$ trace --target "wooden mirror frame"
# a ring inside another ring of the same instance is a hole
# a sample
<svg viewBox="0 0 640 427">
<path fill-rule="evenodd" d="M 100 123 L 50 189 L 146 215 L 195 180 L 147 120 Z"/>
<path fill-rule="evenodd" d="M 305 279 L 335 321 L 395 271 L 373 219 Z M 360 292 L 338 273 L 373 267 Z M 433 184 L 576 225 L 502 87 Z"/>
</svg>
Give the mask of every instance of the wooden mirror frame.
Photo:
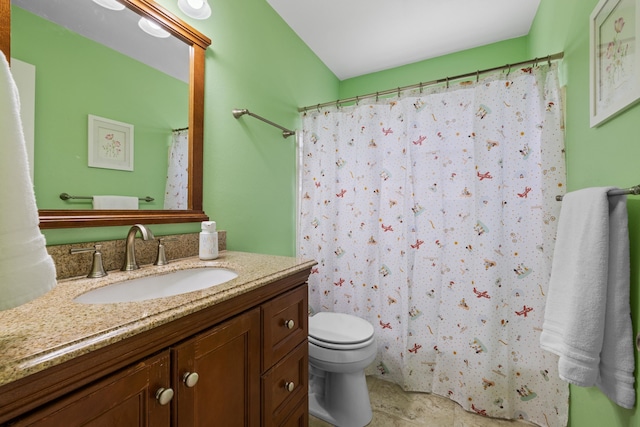
<svg viewBox="0 0 640 427">
<path fill-rule="evenodd" d="M 204 82 L 205 54 L 207 47 L 211 44 L 211 40 L 159 5 L 152 0 L 118 0 L 124 5 L 135 12 L 154 21 L 175 36 L 190 46 L 189 123 L 189 157 L 188 210 L 39 210 L 40 228 L 45 229 L 129 225 L 137 223 L 158 224 L 198 222 L 209 219 L 202 209 L 203 177 L 203 134 L 204 112 Z M 10 62 L 11 8 L 11 0 L 0 0 L 0 48 Z"/>
</svg>

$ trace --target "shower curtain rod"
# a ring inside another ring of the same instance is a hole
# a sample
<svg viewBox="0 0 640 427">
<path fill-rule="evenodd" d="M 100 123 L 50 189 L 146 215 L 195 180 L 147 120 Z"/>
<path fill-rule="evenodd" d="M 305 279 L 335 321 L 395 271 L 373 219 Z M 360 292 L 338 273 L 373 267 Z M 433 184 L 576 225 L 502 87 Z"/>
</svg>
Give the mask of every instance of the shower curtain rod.
<svg viewBox="0 0 640 427">
<path fill-rule="evenodd" d="M 178 132 L 182 131 L 187 130 L 190 128 L 188 127 L 183 127 L 185 128 L 172 129 L 172 132 Z"/>
<path fill-rule="evenodd" d="M 399 96 L 401 91 L 412 89 L 422 89 L 428 86 L 444 83 L 448 85 L 450 81 L 457 80 L 464 78 L 475 76 L 478 81 L 479 75 L 506 69 L 511 70 L 511 68 L 529 64 L 534 65 L 542 61 L 547 61 L 550 65 L 551 61 L 562 59 L 565 53 L 561 52 L 545 57 L 532 59 L 512 64 L 507 64 L 502 66 L 480 70 L 477 71 L 439 79 L 427 82 L 422 82 L 415 84 L 358 96 L 343 99 L 339 99 L 335 101 L 297 108 L 299 112 L 305 112 L 312 109 L 320 109 L 321 107 L 334 106 L 338 107 L 342 104 L 352 102 L 357 102 L 363 99 L 382 96 L 397 93 Z"/>
</svg>

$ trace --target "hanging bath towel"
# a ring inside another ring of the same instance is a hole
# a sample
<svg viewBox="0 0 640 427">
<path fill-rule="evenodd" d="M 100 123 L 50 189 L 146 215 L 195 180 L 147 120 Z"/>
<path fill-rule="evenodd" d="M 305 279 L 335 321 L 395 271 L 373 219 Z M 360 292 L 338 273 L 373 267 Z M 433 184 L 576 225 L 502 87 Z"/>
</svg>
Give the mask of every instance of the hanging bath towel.
<svg viewBox="0 0 640 427">
<path fill-rule="evenodd" d="M 613 188 L 590 188 L 566 194 L 563 199 L 551 272 L 543 329 L 540 340 L 542 348 L 559 356 L 559 374 L 562 379 L 572 384 L 587 387 L 596 385 L 615 403 L 626 408 L 631 408 L 635 405 L 633 340 L 630 314 L 628 221 L 625 196 L 608 197 L 607 192 Z"/>
</svg>

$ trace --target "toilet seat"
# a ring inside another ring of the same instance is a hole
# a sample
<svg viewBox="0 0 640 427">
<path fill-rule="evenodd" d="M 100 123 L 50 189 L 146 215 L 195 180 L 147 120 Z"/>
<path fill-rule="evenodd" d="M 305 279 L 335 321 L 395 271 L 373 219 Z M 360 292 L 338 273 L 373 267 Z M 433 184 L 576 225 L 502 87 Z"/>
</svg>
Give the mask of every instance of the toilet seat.
<svg viewBox="0 0 640 427">
<path fill-rule="evenodd" d="M 324 348 L 339 350 L 351 350 L 365 347 L 373 342 L 374 338 L 374 328 L 370 323 L 363 319 L 348 314 L 329 312 L 321 312 L 309 318 L 309 342 Z"/>
<path fill-rule="evenodd" d="M 325 348 L 333 350 L 354 350 L 358 349 L 363 348 L 371 344 L 374 340 L 373 336 L 367 340 L 362 342 L 349 344 L 339 344 L 321 341 L 309 336 L 308 339 L 309 343 Z"/>
</svg>

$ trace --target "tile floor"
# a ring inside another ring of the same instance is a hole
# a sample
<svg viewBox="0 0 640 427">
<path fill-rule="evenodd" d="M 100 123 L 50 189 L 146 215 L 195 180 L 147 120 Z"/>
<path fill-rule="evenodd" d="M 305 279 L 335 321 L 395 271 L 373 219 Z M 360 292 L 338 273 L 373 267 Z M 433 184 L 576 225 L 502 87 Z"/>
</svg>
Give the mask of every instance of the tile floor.
<svg viewBox="0 0 640 427">
<path fill-rule="evenodd" d="M 367 427 L 412 427 L 417 426 L 440 427 L 530 427 L 534 425 L 527 422 L 511 421 L 494 419 L 467 412 L 456 403 L 441 396 L 423 393 L 406 393 L 398 385 L 372 377 L 367 377 L 371 403 L 373 411 L 373 420 Z M 330 424 L 310 416 L 309 421 L 309 427 L 329 427 Z"/>
</svg>

